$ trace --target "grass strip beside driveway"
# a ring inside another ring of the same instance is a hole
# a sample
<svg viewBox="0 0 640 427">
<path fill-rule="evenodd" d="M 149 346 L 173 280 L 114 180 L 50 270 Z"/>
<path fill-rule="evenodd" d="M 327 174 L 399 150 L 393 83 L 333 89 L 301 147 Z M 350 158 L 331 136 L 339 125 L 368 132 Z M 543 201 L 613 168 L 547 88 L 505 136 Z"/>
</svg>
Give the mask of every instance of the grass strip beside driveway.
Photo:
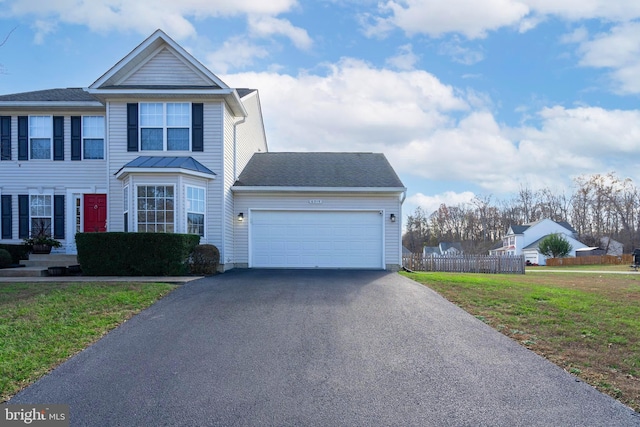
<svg viewBox="0 0 640 427">
<path fill-rule="evenodd" d="M 499 275 L 440 273 L 401 273 L 406 276 L 431 288 L 486 323 L 584 380 L 593 386 L 640 412 L 640 277 L 635 275 L 619 275 L 567 273 L 557 274 Z"/>
<path fill-rule="evenodd" d="M 82 283 L 0 283 L 0 401 L 8 400 L 11 396 L 48 372 L 74 354 L 80 351 L 120 324 L 173 290 L 177 286 L 160 283 L 113 283 L 86 282 Z"/>
</svg>

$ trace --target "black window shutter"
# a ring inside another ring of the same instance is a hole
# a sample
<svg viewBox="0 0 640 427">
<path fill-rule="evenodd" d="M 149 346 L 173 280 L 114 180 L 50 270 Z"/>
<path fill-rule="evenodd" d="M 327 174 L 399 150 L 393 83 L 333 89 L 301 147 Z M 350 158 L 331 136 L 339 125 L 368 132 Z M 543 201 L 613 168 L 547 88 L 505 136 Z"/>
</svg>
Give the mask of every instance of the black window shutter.
<svg viewBox="0 0 640 427">
<path fill-rule="evenodd" d="M 132 152 L 138 151 L 138 103 L 127 103 L 127 151 Z"/>
<path fill-rule="evenodd" d="M 204 146 L 203 125 L 203 103 L 192 103 L 192 151 L 196 152 L 200 152 L 204 151 Z"/>
<path fill-rule="evenodd" d="M 81 160 L 81 153 L 82 149 L 81 138 L 81 116 L 71 116 L 71 160 Z"/>
<path fill-rule="evenodd" d="M 19 226 L 19 230 L 18 237 L 23 239 L 29 237 L 29 195 L 18 195 L 18 208 Z"/>
<path fill-rule="evenodd" d="M 54 236 L 52 236 L 56 239 L 65 239 L 65 217 L 64 213 L 65 203 L 65 195 L 54 195 Z"/>
<path fill-rule="evenodd" d="M 64 116 L 54 116 L 53 119 L 53 159 L 57 161 L 64 161 Z"/>
<path fill-rule="evenodd" d="M 28 116 L 18 116 L 18 160 L 28 160 Z"/>
<path fill-rule="evenodd" d="M 0 116 L 0 160 L 11 160 L 11 116 Z"/>
<path fill-rule="evenodd" d="M 12 195 L 1 195 L 1 233 L 2 239 L 12 239 Z"/>
</svg>

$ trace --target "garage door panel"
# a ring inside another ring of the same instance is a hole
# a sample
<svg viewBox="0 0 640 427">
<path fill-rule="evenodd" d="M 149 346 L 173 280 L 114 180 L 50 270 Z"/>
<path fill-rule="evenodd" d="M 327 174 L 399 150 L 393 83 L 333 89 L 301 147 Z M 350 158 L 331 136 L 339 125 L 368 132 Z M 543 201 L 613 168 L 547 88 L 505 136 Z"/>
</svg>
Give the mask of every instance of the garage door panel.
<svg viewBox="0 0 640 427">
<path fill-rule="evenodd" d="M 251 239 L 252 267 L 329 268 L 382 268 L 382 216 L 379 212 L 363 211 L 253 211 L 251 215 Z"/>
</svg>

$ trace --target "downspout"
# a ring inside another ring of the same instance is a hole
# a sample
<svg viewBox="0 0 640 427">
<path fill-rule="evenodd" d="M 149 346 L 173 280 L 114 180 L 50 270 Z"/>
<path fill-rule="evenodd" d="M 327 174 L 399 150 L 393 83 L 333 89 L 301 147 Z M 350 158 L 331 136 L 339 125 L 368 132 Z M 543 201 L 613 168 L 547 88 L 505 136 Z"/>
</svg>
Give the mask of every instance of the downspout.
<svg viewBox="0 0 640 427">
<path fill-rule="evenodd" d="M 399 258 L 399 267 L 401 271 L 404 267 L 403 262 L 403 258 L 402 231 L 402 225 L 403 217 L 400 213 L 398 216 L 399 223 L 400 229 L 401 227 L 400 233 Z M 399 214 L 402 210 L 402 206 L 404 202 L 406 199 L 407 189 L 405 188 L 402 193 L 402 195 L 400 201 L 400 210 Z"/>
</svg>

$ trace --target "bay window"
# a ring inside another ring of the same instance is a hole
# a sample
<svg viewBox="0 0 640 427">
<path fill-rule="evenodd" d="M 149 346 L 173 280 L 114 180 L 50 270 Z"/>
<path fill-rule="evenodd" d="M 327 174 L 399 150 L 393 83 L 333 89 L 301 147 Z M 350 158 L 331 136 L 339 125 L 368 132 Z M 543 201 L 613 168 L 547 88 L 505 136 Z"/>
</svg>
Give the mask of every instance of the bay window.
<svg viewBox="0 0 640 427">
<path fill-rule="evenodd" d="M 187 224 L 187 233 L 194 234 L 204 237 L 205 200 L 205 192 L 204 188 L 186 186 L 186 202 Z"/>
<path fill-rule="evenodd" d="M 142 185 L 137 187 L 137 232 L 164 232 L 171 233 L 175 232 L 175 225 L 174 221 L 175 213 L 175 206 L 174 187 L 161 185 Z"/>
</svg>

